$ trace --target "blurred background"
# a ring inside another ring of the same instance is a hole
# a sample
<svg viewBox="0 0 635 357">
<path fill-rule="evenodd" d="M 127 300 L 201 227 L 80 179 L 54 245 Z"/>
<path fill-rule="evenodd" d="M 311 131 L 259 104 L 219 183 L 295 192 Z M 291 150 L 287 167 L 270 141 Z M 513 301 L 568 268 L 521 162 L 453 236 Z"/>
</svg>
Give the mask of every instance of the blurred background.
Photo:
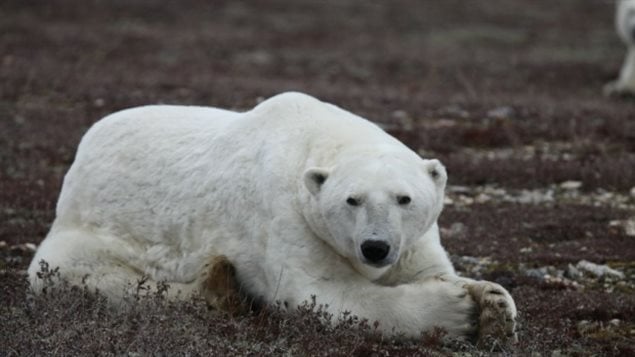
<svg viewBox="0 0 635 357">
<path fill-rule="evenodd" d="M 414 116 L 453 115 L 452 106 L 461 106 L 478 116 L 499 105 L 518 106 L 523 116 L 539 109 L 551 115 L 578 115 L 605 105 L 597 89 L 616 75 L 625 51 L 613 29 L 613 2 L 595 0 L 527 1 L 513 0 L 467 1 L 458 0 L 432 1 L 399 0 L 386 2 L 348 1 L 122 1 L 42 1 L 8 0 L 1 5 L 3 98 L 7 100 L 47 92 L 51 101 L 76 106 L 119 108 L 157 102 L 190 103 L 250 108 L 256 99 L 291 89 L 305 91 L 363 112 L 374 119 L 386 120 L 398 109 Z M 91 121 L 92 111 L 80 116 Z"/>
</svg>

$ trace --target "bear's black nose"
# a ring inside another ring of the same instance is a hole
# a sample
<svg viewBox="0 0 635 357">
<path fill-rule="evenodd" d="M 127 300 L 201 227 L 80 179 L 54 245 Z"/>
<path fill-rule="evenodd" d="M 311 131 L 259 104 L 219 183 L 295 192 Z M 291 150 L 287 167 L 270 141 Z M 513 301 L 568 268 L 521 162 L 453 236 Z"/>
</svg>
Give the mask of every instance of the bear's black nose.
<svg viewBox="0 0 635 357">
<path fill-rule="evenodd" d="M 390 246 L 386 243 L 382 241 L 374 240 L 368 240 L 361 244 L 362 255 L 370 262 L 375 263 L 379 262 L 387 256 L 390 250 Z"/>
</svg>

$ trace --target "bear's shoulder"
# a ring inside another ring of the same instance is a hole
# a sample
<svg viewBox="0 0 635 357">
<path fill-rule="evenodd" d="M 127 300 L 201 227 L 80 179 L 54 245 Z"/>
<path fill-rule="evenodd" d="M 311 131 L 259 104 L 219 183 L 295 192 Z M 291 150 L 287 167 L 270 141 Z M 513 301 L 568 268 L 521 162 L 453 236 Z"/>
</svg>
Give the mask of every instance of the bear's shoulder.
<svg viewBox="0 0 635 357">
<path fill-rule="evenodd" d="M 277 120 L 300 120 L 318 116 L 324 117 L 325 111 L 327 111 L 328 104 L 321 101 L 309 95 L 298 92 L 286 92 L 274 96 L 265 100 L 252 109 L 252 113 L 258 117 L 263 118 Z"/>
<path fill-rule="evenodd" d="M 321 134 L 325 130 L 331 132 L 336 129 L 339 133 L 351 132 L 355 136 L 368 130 L 386 135 L 379 127 L 368 120 L 330 103 L 321 101 L 309 95 L 298 92 L 286 92 L 270 98 L 262 102 L 250 112 L 259 121 L 266 121 L 274 126 L 293 127 L 298 127 Z"/>
<path fill-rule="evenodd" d="M 292 91 L 288 92 L 284 92 L 271 97 L 258 104 L 254 109 L 255 110 L 263 111 L 278 110 L 292 106 L 307 107 L 311 108 L 325 104 L 316 98 L 304 93 Z"/>
</svg>

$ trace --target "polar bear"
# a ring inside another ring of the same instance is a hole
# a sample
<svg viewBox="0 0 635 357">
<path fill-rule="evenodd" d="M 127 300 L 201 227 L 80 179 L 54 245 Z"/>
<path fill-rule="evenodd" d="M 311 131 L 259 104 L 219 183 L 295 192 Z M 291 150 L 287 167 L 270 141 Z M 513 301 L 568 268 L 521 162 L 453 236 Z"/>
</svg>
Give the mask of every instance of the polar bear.
<svg viewBox="0 0 635 357">
<path fill-rule="evenodd" d="M 627 46 L 627 54 L 620 72 L 619 78 L 616 80 L 607 84 L 604 88 L 605 95 L 635 95 L 635 0 L 618 0 L 616 9 L 615 24 L 618 35 Z"/>
<path fill-rule="evenodd" d="M 291 310 L 313 297 L 336 316 L 345 311 L 378 323 L 381 331 L 414 337 L 437 326 L 454 336 L 465 336 L 476 333 L 513 340 L 517 311 L 511 295 L 498 284 L 458 277 L 440 243 L 437 219 L 443 207 L 446 168 L 436 159 L 424 159 L 372 123 L 338 107 L 300 93 L 279 94 L 242 113 L 213 108 L 180 106 L 148 106 L 119 111 L 97 122 L 82 138 L 73 164 L 64 179 L 52 228 L 39 248 L 29 268 L 30 282 L 37 292 L 43 284 L 37 273 L 43 260 L 58 270 L 64 279 L 96 288 L 114 301 L 120 300 L 134 281 L 146 277 L 151 284 L 162 281 L 169 283 L 171 296 L 183 298 L 200 292 L 211 265 L 220 256 L 230 263 L 241 291 L 265 304 L 279 302 Z"/>
</svg>

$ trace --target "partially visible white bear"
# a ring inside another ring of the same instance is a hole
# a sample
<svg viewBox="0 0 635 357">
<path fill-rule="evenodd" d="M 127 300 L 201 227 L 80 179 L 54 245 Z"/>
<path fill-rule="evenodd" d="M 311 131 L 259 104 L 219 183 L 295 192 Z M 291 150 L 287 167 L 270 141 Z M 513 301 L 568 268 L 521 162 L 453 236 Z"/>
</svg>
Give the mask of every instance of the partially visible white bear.
<svg viewBox="0 0 635 357">
<path fill-rule="evenodd" d="M 266 303 L 282 301 L 291 309 L 314 296 L 334 314 L 346 311 L 379 323 L 380 330 L 415 336 L 438 325 L 456 336 L 472 334 L 480 323 L 480 334 L 513 339 L 517 307 L 508 292 L 497 284 L 458 278 L 439 240 L 437 221 L 443 205 L 446 171 L 438 160 L 425 160 L 370 122 L 340 108 L 300 93 L 284 93 L 265 101 L 250 111 L 241 113 L 212 108 L 176 106 L 151 106 L 129 109 L 110 115 L 94 125 L 82 139 L 74 162 L 65 178 L 57 207 L 57 218 L 29 267 L 30 282 L 37 291 L 42 285 L 36 274 L 43 259 L 73 283 L 86 283 L 116 300 L 121 298 L 131 283 L 147 275 L 151 282 L 168 281 L 174 296 L 186 297 L 196 291 L 207 262 L 222 254 L 236 267 L 236 277 L 243 290 Z"/>
<path fill-rule="evenodd" d="M 627 46 L 627 54 L 620 72 L 619 78 L 615 81 L 608 83 L 603 90 L 606 95 L 612 95 L 635 94 L 635 0 L 618 0 L 615 21 L 617 32 L 619 36 Z"/>
</svg>

